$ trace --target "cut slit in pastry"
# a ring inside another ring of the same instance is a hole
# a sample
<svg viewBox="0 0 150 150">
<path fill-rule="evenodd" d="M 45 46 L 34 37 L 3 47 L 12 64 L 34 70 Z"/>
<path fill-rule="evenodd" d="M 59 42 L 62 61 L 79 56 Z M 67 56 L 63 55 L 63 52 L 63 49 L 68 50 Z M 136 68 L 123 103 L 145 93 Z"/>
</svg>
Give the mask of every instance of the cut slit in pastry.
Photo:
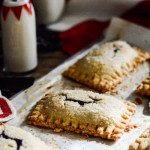
<svg viewBox="0 0 150 150">
<path fill-rule="evenodd" d="M 142 83 L 142 84 L 137 87 L 136 92 L 142 95 L 146 96 L 150 96 L 150 76 L 146 78 Z"/>
<path fill-rule="evenodd" d="M 52 92 L 46 95 L 40 100 L 31 114 L 26 121 L 30 124 L 37 126 L 50 128 L 59 133 L 62 130 L 73 131 L 71 132 L 87 135 L 101 137 L 106 139 L 115 140 L 121 137 L 127 127 L 128 127 L 131 117 L 135 111 L 136 105 L 130 102 L 118 99 L 114 97 L 96 93 L 90 91 L 76 90 L 64 90 L 58 93 Z"/>
<path fill-rule="evenodd" d="M 129 72 L 133 71 L 137 66 L 145 61 L 150 58 L 150 57 L 149 53 L 143 51 L 137 48 L 131 46 L 125 42 L 123 41 L 115 41 L 113 42 L 109 42 L 102 45 L 99 48 L 95 49 L 79 60 L 73 65 L 68 68 L 63 74 L 64 76 L 74 80 L 88 86 L 101 92 L 105 92 L 113 90 L 118 84 L 122 82 L 123 78 L 129 74 Z"/>
<path fill-rule="evenodd" d="M 129 146 L 129 150 L 150 150 L 150 127 L 148 128 L 142 133 L 138 139 L 136 139 L 136 141 Z"/>
</svg>

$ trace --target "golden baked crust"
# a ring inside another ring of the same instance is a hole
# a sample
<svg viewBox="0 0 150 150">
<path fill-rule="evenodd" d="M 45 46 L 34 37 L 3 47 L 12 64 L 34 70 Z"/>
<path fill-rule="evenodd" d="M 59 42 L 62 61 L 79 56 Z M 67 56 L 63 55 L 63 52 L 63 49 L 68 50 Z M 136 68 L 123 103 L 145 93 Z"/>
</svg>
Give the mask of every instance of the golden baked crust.
<svg viewBox="0 0 150 150">
<path fill-rule="evenodd" d="M 88 53 L 86 56 L 79 60 L 73 65 L 63 73 L 64 76 L 70 78 L 88 86 L 101 92 L 111 91 L 113 89 L 120 83 L 122 82 L 124 76 L 127 76 L 129 72 L 133 71 L 137 66 L 145 61 L 150 58 L 150 54 L 134 47 L 131 47 L 130 45 L 123 41 L 115 41 L 113 42 L 109 42 L 104 44 L 98 48 Z"/>
<path fill-rule="evenodd" d="M 127 127 L 128 127 L 131 117 L 135 111 L 136 105 L 130 102 L 119 99 L 114 97 L 96 93 L 90 91 L 76 90 L 64 90 L 57 93 L 50 93 L 46 95 L 39 101 L 32 113 L 27 120 L 28 123 L 34 125 L 54 129 L 55 132 L 60 132 L 61 130 L 65 130 L 87 135 L 96 136 L 108 139 L 115 140 L 121 137 Z"/>
<path fill-rule="evenodd" d="M 150 76 L 146 78 L 142 83 L 142 84 L 137 87 L 136 92 L 142 95 L 146 96 L 150 96 Z"/>
<path fill-rule="evenodd" d="M 47 145 L 42 141 L 36 137 L 35 137 L 30 133 L 17 127 L 8 125 L 9 124 L 0 124 L 0 150 L 53 150 L 52 147 Z"/>
<path fill-rule="evenodd" d="M 150 127 L 146 129 L 141 135 L 137 140 L 136 138 L 136 141 L 129 146 L 129 150 L 150 150 Z"/>
</svg>

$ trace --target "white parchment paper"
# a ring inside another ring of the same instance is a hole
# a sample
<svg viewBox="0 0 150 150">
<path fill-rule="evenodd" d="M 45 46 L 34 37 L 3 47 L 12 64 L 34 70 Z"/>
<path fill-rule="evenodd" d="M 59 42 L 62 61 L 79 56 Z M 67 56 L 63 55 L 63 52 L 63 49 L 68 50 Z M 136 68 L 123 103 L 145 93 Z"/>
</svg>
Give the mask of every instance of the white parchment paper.
<svg viewBox="0 0 150 150">
<path fill-rule="evenodd" d="M 22 92 L 12 99 L 12 102 L 15 107 L 17 111 L 17 117 L 9 122 L 8 123 L 12 125 L 18 126 L 30 132 L 34 135 L 40 138 L 48 144 L 53 145 L 54 149 L 63 150 L 123 150 L 127 150 L 129 146 L 150 124 L 150 117 L 149 98 L 141 97 L 143 100 L 143 104 L 137 106 L 137 110 L 131 122 L 131 123 L 135 123 L 139 124 L 139 127 L 131 131 L 124 134 L 120 139 L 115 142 L 113 142 L 93 137 L 89 138 L 71 133 L 65 132 L 59 133 L 55 133 L 51 130 L 28 125 L 26 122 L 26 118 L 32 110 L 36 103 L 46 93 L 52 90 L 70 89 L 77 89 L 79 88 L 87 90 L 88 88 L 80 84 L 78 84 L 63 78 L 61 75 L 62 72 L 72 64 L 82 57 L 89 51 L 97 47 L 104 42 L 114 40 L 120 39 L 125 40 L 131 44 L 137 46 L 150 52 L 150 41 L 149 43 L 150 35 L 150 30 L 141 27 L 117 18 L 113 18 L 109 27 L 106 33 L 106 36 L 104 40 L 98 44 L 96 44 L 88 49 L 82 51 L 78 53 L 48 74 L 39 80 L 31 87 L 25 91 Z M 123 83 L 119 85 L 116 89 L 118 93 L 117 97 L 121 97 L 125 99 L 129 99 L 132 101 L 139 96 L 134 93 L 135 89 L 141 82 L 143 80 L 149 75 L 149 63 L 144 63 L 143 65 L 139 66 L 137 70 L 132 73 L 126 78 L 125 78 Z"/>
</svg>

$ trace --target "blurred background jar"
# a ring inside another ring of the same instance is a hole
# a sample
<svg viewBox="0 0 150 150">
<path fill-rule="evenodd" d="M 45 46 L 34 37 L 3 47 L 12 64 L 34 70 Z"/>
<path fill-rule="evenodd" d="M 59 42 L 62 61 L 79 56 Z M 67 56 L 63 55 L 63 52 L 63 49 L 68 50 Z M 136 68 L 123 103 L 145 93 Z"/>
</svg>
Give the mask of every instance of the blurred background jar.
<svg viewBox="0 0 150 150">
<path fill-rule="evenodd" d="M 66 0 L 32 0 L 35 10 L 37 19 L 37 23 L 40 24 L 48 24 L 54 22 L 58 20 L 62 14 L 64 10 L 66 2 Z"/>
</svg>

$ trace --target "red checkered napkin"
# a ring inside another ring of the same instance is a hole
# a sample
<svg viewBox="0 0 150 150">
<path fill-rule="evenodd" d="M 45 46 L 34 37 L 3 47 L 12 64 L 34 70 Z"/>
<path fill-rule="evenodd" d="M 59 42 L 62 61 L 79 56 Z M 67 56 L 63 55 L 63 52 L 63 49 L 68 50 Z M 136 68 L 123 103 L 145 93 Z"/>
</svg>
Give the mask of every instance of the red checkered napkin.
<svg viewBox="0 0 150 150">
<path fill-rule="evenodd" d="M 0 122 L 5 122 L 9 121 L 9 120 L 14 118 L 16 115 L 16 111 L 12 104 L 11 103 L 7 98 L 0 95 Z"/>
</svg>

